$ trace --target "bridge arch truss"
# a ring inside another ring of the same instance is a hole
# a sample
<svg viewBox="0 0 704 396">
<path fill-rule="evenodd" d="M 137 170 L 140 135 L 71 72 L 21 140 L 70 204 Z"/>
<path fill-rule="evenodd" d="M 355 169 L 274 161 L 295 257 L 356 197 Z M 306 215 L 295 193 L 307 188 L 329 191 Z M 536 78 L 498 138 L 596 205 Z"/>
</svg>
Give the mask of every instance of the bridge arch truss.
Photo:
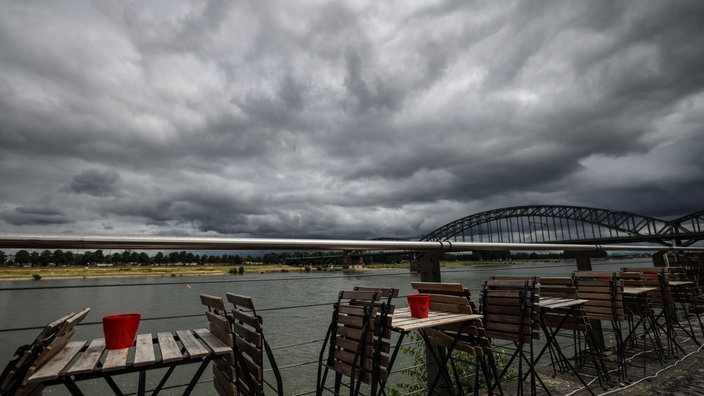
<svg viewBox="0 0 704 396">
<path fill-rule="evenodd" d="M 658 243 L 667 246 L 673 245 L 688 246 L 704 238 L 704 211 L 696 212 L 678 219 L 669 221 L 629 212 L 576 206 L 533 205 L 501 208 L 470 215 L 446 224 L 423 237 L 423 241 L 448 241 L 499 243 L 627 243 L 645 242 Z"/>
</svg>

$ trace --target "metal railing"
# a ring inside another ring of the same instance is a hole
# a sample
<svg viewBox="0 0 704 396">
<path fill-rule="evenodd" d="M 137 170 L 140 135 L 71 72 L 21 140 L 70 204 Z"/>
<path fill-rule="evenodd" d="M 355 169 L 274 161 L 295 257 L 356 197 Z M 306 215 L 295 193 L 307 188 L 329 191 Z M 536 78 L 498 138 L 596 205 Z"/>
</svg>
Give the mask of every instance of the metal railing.
<svg viewBox="0 0 704 396">
<path fill-rule="evenodd" d="M 659 245 L 584 245 L 574 244 L 484 243 L 437 241 L 433 242 L 406 241 L 293 239 L 182 237 L 86 236 L 0 234 L 0 249 L 132 249 L 155 250 L 332 250 L 352 251 L 373 250 L 432 252 L 430 251 L 456 252 L 482 250 L 541 251 L 574 251 L 578 252 L 601 251 L 623 251 L 660 253 L 671 252 L 704 252 L 703 247 L 667 247 Z M 168 286 L 187 282 L 169 282 L 149 283 L 112 285 L 114 284 L 67 286 L 28 286 L 0 288 L 0 292 L 10 292 L 20 290 L 35 290 L 62 288 L 149 286 Z M 312 306 L 330 305 L 333 301 L 320 301 L 314 304 L 268 307 L 263 307 L 260 311 L 276 311 L 288 309 L 301 309 Z M 146 321 L 169 319 L 173 320 L 193 318 L 203 314 L 189 312 L 178 315 L 161 315 L 142 319 Z M 40 329 L 49 318 L 37 318 L 37 326 L 9 327 L 0 329 L 0 333 L 34 330 Z M 315 339 L 306 339 L 277 347 L 280 350 L 322 341 Z M 307 365 L 315 365 L 318 361 L 305 361 L 282 366 L 282 370 Z M 200 283 L 244 282 L 242 279 L 228 281 L 204 281 Z M 87 322 L 83 324 L 98 326 L 101 322 Z M 194 285 L 198 283 L 191 280 L 190 284 Z"/>
</svg>

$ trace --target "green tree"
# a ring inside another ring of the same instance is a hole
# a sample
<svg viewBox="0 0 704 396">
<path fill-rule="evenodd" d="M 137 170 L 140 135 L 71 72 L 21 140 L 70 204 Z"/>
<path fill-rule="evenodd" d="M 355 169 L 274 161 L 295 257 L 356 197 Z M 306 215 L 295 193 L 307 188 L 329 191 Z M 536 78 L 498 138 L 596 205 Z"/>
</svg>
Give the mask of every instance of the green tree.
<svg viewBox="0 0 704 396">
<path fill-rule="evenodd" d="M 19 250 L 15 255 L 14 262 L 18 265 L 22 265 L 29 264 L 31 263 L 31 259 L 30 254 L 28 251 L 24 250 Z"/>
<path fill-rule="evenodd" d="M 5 252 L 4 251 L 0 251 L 0 266 L 5 265 L 7 261 L 7 256 Z"/>
<path fill-rule="evenodd" d="M 40 256 L 39 259 L 39 265 L 42 266 L 47 266 L 52 262 L 52 258 L 53 256 L 52 252 L 48 250 L 43 250 L 45 251 L 42 251 Z"/>
<path fill-rule="evenodd" d="M 279 257 L 280 256 L 275 253 L 266 253 L 262 258 L 262 262 L 265 264 L 278 264 L 280 261 Z"/>
</svg>

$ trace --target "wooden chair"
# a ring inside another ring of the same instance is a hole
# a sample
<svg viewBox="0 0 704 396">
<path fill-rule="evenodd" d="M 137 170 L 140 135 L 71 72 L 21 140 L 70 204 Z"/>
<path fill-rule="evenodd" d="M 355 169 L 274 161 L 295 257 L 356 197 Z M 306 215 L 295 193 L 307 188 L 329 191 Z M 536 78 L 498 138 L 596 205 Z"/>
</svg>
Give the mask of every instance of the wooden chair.
<svg viewBox="0 0 704 396">
<path fill-rule="evenodd" d="M 28 384 L 27 379 L 53 357 L 63 349 L 76 331 L 76 325 L 86 317 L 91 308 L 87 308 L 77 313 L 70 313 L 50 323 L 45 327 L 31 344 L 21 346 L 15 353 L 16 358 L 9 362 L 0 377 L 0 395 L 13 395 L 17 396 L 30 395 L 40 395 L 44 387 L 41 383 L 33 384 Z"/>
<path fill-rule="evenodd" d="M 625 351 L 625 346 L 623 340 L 621 323 L 628 320 L 628 316 L 624 306 L 623 285 L 614 272 L 602 271 L 576 271 L 572 275 L 580 297 L 589 301 L 584 306 L 587 317 L 591 320 L 601 320 L 610 321 L 615 341 L 615 349 L 617 358 L 616 365 L 616 371 L 620 381 L 628 381 Z"/>
<path fill-rule="evenodd" d="M 237 389 L 240 395 L 264 395 L 264 385 L 268 386 L 279 396 L 283 395 L 282 379 L 272 351 L 264 335 L 262 327 L 263 318 L 256 313 L 252 299 L 249 297 L 232 293 L 226 293 L 227 300 L 235 306 L 231 311 L 233 319 L 235 344 L 235 364 L 237 375 Z M 264 355 L 265 353 L 275 379 L 275 384 L 271 384 L 264 379 Z"/>
<path fill-rule="evenodd" d="M 652 307 L 660 311 L 655 315 L 657 323 L 663 322 L 663 330 L 667 336 L 668 344 L 667 352 L 671 355 L 675 356 L 678 349 L 682 354 L 687 354 L 679 344 L 677 337 L 676 329 L 678 328 L 687 336 L 697 342 L 690 320 L 686 317 L 688 326 L 689 330 L 684 327 L 677 318 L 677 306 L 674 294 L 667 275 L 667 267 L 622 267 L 621 272 L 635 272 L 640 273 L 644 286 L 652 287 L 655 289 L 649 293 L 648 297 Z M 683 308 L 686 316 L 686 309 Z"/>
<path fill-rule="evenodd" d="M 646 355 L 648 340 L 650 343 L 662 367 L 664 364 L 664 350 L 660 341 L 661 335 L 649 296 L 647 292 L 633 294 L 624 293 L 624 306 L 628 316 L 628 334 L 624 340 L 625 344 L 632 348 L 638 347 L 638 341 L 642 338 L 642 355 L 644 359 L 644 375 L 648 359 Z M 622 281 L 624 288 L 643 288 L 647 287 L 643 281 L 641 273 L 637 272 L 620 272 L 615 275 Z M 642 328 L 642 333 L 638 333 L 638 328 Z"/>
<path fill-rule="evenodd" d="M 227 345 L 233 349 L 233 353 L 220 359 L 213 360 L 213 381 L 216 392 L 221 396 L 233 396 L 237 395 L 237 374 L 235 369 L 234 350 L 234 339 L 231 325 L 232 319 L 227 313 L 223 298 L 204 294 L 200 294 L 201 303 L 207 307 L 206 316 L 210 325 L 210 332 Z"/>
<path fill-rule="evenodd" d="M 452 365 L 456 386 L 459 391 L 462 387 L 461 379 L 456 368 L 456 362 L 462 362 L 474 365 L 474 383 L 472 387 L 475 394 L 479 393 L 480 386 L 479 379 L 480 370 L 484 378 L 484 382 L 489 394 L 493 394 L 494 380 L 498 380 L 499 376 L 491 344 L 483 324 L 482 320 L 476 320 L 471 323 L 450 325 L 428 329 L 426 333 L 433 346 L 444 348 L 453 347 L 455 351 L 460 351 L 474 357 L 474 362 L 469 362 L 454 354 L 448 358 Z M 412 282 L 411 286 L 420 293 L 430 294 L 430 309 L 438 311 L 473 314 L 478 312 L 475 305 L 470 298 L 470 291 L 458 283 L 424 282 Z M 502 395 L 500 382 L 495 383 Z"/>
<path fill-rule="evenodd" d="M 534 366 L 534 358 L 533 341 L 540 339 L 539 312 L 539 291 L 536 278 L 519 279 L 499 278 L 495 277 L 483 282 L 481 303 L 484 326 L 489 337 L 492 341 L 499 340 L 506 340 L 512 342 L 515 348 L 508 361 L 499 375 L 499 380 L 505 375 L 513 362 L 517 359 L 517 394 L 523 394 L 524 362 L 528 367 L 528 374 L 531 378 L 530 384 L 531 394 L 535 394 L 535 380 L 539 381 L 542 387 L 547 390 L 546 386 L 536 374 Z M 528 353 L 524 350 L 528 347 Z"/>
<path fill-rule="evenodd" d="M 575 359 L 578 367 L 583 366 L 587 354 L 591 358 L 597 378 L 602 386 L 609 381 L 608 372 L 603 361 L 601 351 L 595 339 L 591 323 L 583 306 L 570 309 L 565 308 L 552 310 L 542 315 L 542 323 L 551 328 L 559 327 L 563 330 L 573 331 L 573 336 L 575 348 Z M 572 277 L 540 277 L 540 299 L 547 298 L 572 299 L 581 299 Z"/>
<path fill-rule="evenodd" d="M 353 291 L 364 292 L 376 292 L 381 302 L 375 304 L 378 314 L 371 317 L 371 327 L 373 335 L 373 346 L 372 353 L 370 357 L 373 365 L 373 377 L 371 387 L 371 394 L 374 395 L 380 394 L 385 396 L 385 386 L 396 358 L 398 351 L 397 349 L 391 350 L 392 341 L 391 338 L 392 334 L 390 329 L 391 325 L 391 316 L 394 312 L 396 306 L 392 303 L 393 299 L 398 297 L 399 290 L 396 288 L 388 288 L 355 286 Z"/>
<path fill-rule="evenodd" d="M 341 291 L 334 306 L 330 325 L 320 352 L 317 376 L 316 395 L 320 396 L 326 391 L 339 395 L 342 385 L 347 387 L 350 395 L 359 395 L 362 383 L 371 384 L 374 379 L 373 344 L 374 339 L 373 318 L 378 314 L 379 300 L 379 293 L 375 291 Z M 334 384 L 331 389 L 327 383 L 328 374 L 332 369 L 334 373 Z M 342 384 L 343 377 L 348 377 L 348 383 Z"/>
</svg>

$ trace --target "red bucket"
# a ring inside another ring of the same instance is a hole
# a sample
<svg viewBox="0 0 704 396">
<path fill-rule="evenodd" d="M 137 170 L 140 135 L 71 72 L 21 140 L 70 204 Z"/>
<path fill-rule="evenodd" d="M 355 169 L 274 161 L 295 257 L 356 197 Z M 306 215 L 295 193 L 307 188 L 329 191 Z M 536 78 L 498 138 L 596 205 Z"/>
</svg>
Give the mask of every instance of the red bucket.
<svg viewBox="0 0 704 396">
<path fill-rule="evenodd" d="M 119 314 L 104 316 L 102 319 L 104 336 L 107 349 L 121 349 L 130 347 L 133 345 L 139 324 L 141 315 L 136 313 L 134 314 Z"/>
<path fill-rule="evenodd" d="M 408 294 L 407 297 L 409 307 L 411 312 L 411 316 L 417 318 L 427 318 L 430 302 L 430 294 Z"/>
</svg>

